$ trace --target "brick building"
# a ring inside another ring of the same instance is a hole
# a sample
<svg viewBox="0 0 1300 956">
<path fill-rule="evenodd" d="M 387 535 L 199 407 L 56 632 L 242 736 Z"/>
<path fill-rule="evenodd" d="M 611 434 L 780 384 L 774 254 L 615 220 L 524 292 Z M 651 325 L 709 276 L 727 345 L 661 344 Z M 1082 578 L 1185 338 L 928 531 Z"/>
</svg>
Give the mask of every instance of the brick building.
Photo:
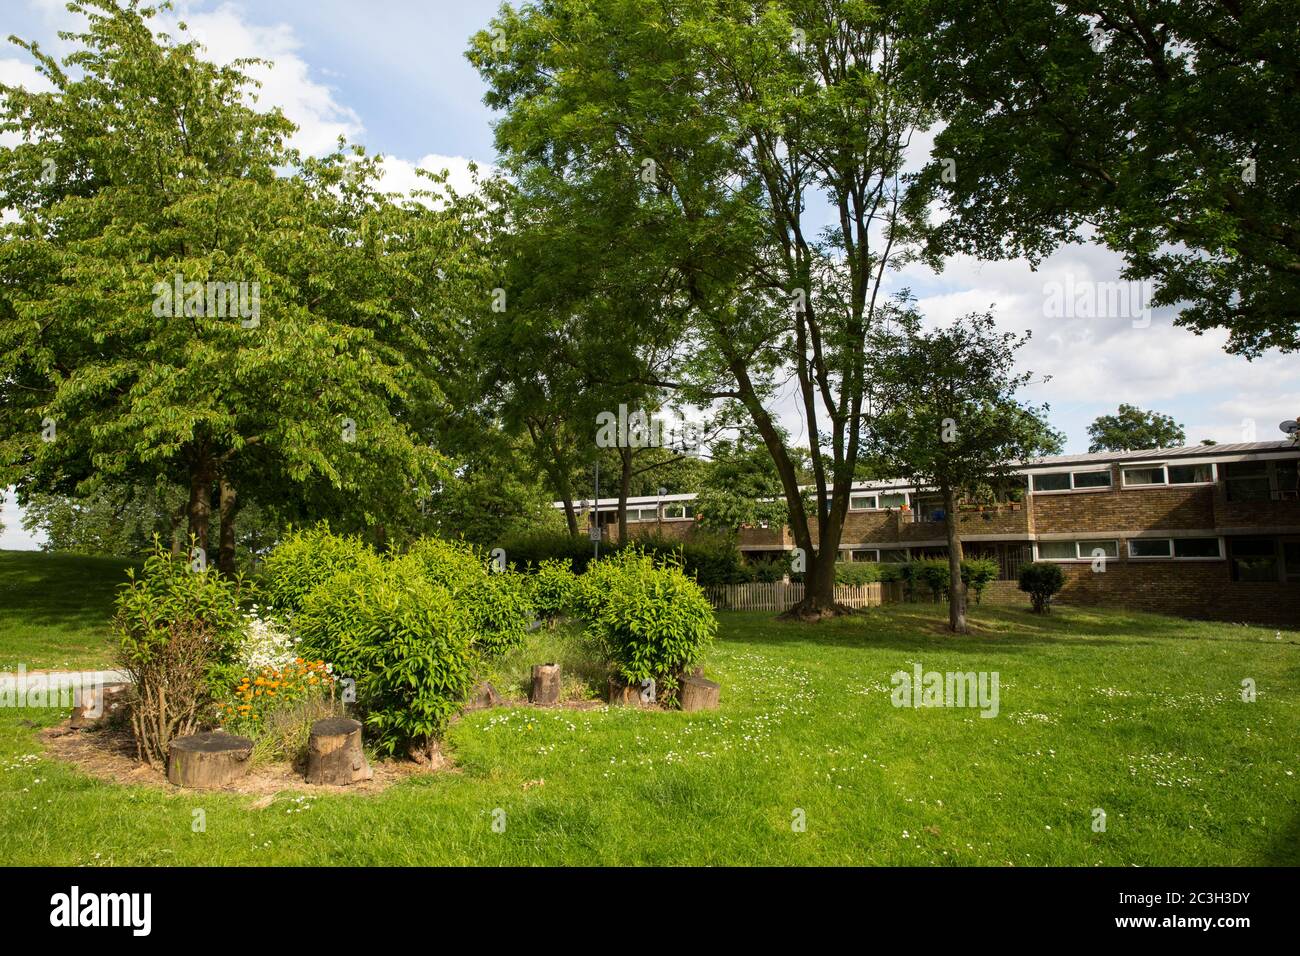
<svg viewBox="0 0 1300 956">
<path fill-rule="evenodd" d="M 1067 577 L 1062 602 L 1099 604 L 1214 619 L 1300 626 L 1300 447 L 1287 441 L 1049 457 L 1022 466 L 1015 481 L 978 502 L 965 502 L 958 515 L 965 554 L 996 559 L 1001 573 L 985 600 L 1028 601 L 1014 586 L 1020 565 L 1033 560 L 1059 562 Z M 841 543 L 841 559 L 889 562 L 946 555 L 945 520 L 941 499 L 931 490 L 898 480 L 855 485 Z M 629 535 L 649 532 L 684 538 L 695 532 L 692 494 L 628 500 Z M 740 549 L 751 558 L 775 557 L 795 546 L 786 528 L 742 528 Z M 601 499 L 595 514 L 606 540 L 616 536 L 616 501 Z"/>
</svg>

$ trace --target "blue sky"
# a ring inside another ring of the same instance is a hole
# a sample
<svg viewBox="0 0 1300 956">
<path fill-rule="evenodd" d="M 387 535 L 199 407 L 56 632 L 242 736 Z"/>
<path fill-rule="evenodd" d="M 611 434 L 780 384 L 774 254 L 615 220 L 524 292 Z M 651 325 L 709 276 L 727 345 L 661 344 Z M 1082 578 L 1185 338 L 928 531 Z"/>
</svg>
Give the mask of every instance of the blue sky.
<svg viewBox="0 0 1300 956">
<path fill-rule="evenodd" d="M 274 60 L 277 67 L 264 77 L 263 101 L 280 106 L 302 128 L 297 143 L 309 152 L 327 149 L 339 133 L 387 156 L 394 189 L 412 184 L 414 166 L 448 167 L 461 182 L 466 161 L 493 162 L 491 112 L 482 104 L 483 84 L 463 56 L 469 35 L 485 25 L 500 5 L 492 0 L 383 0 L 368 3 L 343 0 L 278 0 L 256 3 L 194 1 L 177 3 L 177 11 L 218 61 L 255 54 Z M 1051 380 L 1033 388 L 1028 397 L 1051 405 L 1051 421 L 1067 434 L 1069 451 L 1087 450 L 1086 424 L 1124 401 L 1169 413 L 1185 425 L 1190 442 L 1210 437 L 1220 442 L 1278 438 L 1277 422 L 1300 414 L 1300 383 L 1293 360 L 1273 354 L 1250 363 L 1223 353 L 1221 334 L 1196 335 L 1172 325 L 1171 310 L 1156 310 L 1149 323 L 1085 314 L 1056 315 L 1044 306 L 1051 288 L 1086 288 L 1118 280 L 1120 260 L 1105 249 L 1085 244 L 1060 250 L 1035 272 L 1023 261 L 984 263 L 960 257 L 949 262 L 941 275 L 915 268 L 892 280 L 894 287 L 910 286 L 927 316 L 938 323 L 991 305 L 1005 329 L 1034 332 L 1022 356 L 1025 367 Z M 0 34 L 35 39 L 52 54 L 63 49 L 55 33 L 75 22 L 60 0 L 6 0 Z M 0 49 L 0 82 L 33 82 L 29 60 L 22 51 L 7 45 Z M 31 547 L 10 500 L 5 507 L 0 547 Z M 916 163 L 924 159 L 928 135 L 915 153 Z M 793 397 L 786 397 L 782 410 L 793 411 Z"/>
</svg>

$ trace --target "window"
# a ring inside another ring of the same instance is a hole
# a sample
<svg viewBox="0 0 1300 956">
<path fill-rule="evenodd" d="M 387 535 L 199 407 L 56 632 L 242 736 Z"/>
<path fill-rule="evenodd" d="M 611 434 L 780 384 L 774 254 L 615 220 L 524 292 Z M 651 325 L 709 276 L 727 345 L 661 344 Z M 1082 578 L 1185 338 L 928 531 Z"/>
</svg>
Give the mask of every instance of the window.
<svg viewBox="0 0 1300 956">
<path fill-rule="evenodd" d="M 1148 558 L 1152 557 L 1167 558 L 1172 556 L 1172 548 L 1171 539 L 1162 538 L 1129 539 L 1129 553 L 1132 558 Z"/>
<path fill-rule="evenodd" d="M 1111 486 L 1111 472 L 1107 469 L 1085 471 L 1038 474 L 1032 476 L 1034 492 L 1065 491 L 1092 488 L 1105 488 Z"/>
<path fill-rule="evenodd" d="M 1078 542 L 1079 557 L 1083 559 L 1095 558 L 1099 556 L 1096 552 L 1101 551 L 1104 557 L 1117 559 L 1119 555 L 1119 546 L 1117 540 L 1086 540 Z"/>
<path fill-rule="evenodd" d="M 1283 542 L 1283 561 L 1285 578 L 1288 582 L 1300 581 L 1300 542 Z"/>
<path fill-rule="evenodd" d="M 675 520 L 690 519 L 694 517 L 693 505 L 685 504 L 666 504 L 664 507 L 664 518 L 667 520 Z"/>
<path fill-rule="evenodd" d="M 1054 491 L 1071 490 L 1070 473 L 1059 473 L 1055 474 L 1033 475 L 1033 491 Z"/>
<path fill-rule="evenodd" d="M 1185 484 L 1212 483 L 1214 479 L 1214 466 L 1210 463 L 1203 464 L 1181 465 L 1170 465 L 1167 470 L 1169 484 Z"/>
<path fill-rule="evenodd" d="M 879 552 L 881 563 L 902 563 L 906 562 L 908 558 L 906 549 L 897 549 L 895 550 L 883 550 Z"/>
<path fill-rule="evenodd" d="M 879 495 L 879 508 L 899 508 L 906 504 L 907 500 L 907 493 L 890 493 Z"/>
<path fill-rule="evenodd" d="M 1173 552 L 1175 558 L 1210 558 L 1217 559 L 1221 557 L 1219 539 L 1215 537 L 1205 538 L 1179 538 L 1173 539 Z"/>
<path fill-rule="evenodd" d="M 1048 541 L 1038 543 L 1038 554 L 1040 560 L 1073 560 L 1077 559 L 1076 543 L 1072 541 Z"/>
<path fill-rule="evenodd" d="M 851 560 L 855 562 L 877 562 L 879 559 L 879 551 L 871 549 L 858 549 L 851 552 Z"/>
<path fill-rule="evenodd" d="M 1072 473 L 1074 488 L 1111 487 L 1111 474 L 1109 470 L 1104 471 L 1078 472 Z"/>
<path fill-rule="evenodd" d="M 1056 561 L 1091 560 L 1097 557 L 1118 558 L 1119 554 L 1118 541 L 1111 539 L 1064 541 L 1039 541 L 1038 546 L 1038 560 Z M 1100 550 L 1100 555 L 1093 553 Z"/>
<path fill-rule="evenodd" d="M 850 498 L 850 510 L 872 510 L 877 508 L 877 495 L 852 495 Z"/>
<path fill-rule="evenodd" d="M 1123 485 L 1128 486 L 1161 485 L 1166 483 L 1164 466 L 1156 466 L 1154 467 L 1130 468 L 1123 469 Z"/>
<path fill-rule="evenodd" d="M 1242 582 L 1275 582 L 1279 580 L 1279 570 L 1276 544 L 1273 539 L 1263 538 L 1237 538 L 1230 541 L 1230 564 L 1232 580 Z"/>
<path fill-rule="evenodd" d="M 650 508 L 628 508 L 627 515 L 628 522 L 641 522 L 656 521 L 658 516 L 657 508 L 652 507 Z"/>
<path fill-rule="evenodd" d="M 1272 497 L 1267 462 L 1261 461 L 1225 463 L 1223 471 L 1227 501 L 1242 502 L 1268 500 Z"/>
<path fill-rule="evenodd" d="M 1293 499 L 1300 496 L 1300 463 L 1294 460 L 1282 460 L 1273 462 L 1277 489 L 1279 497 L 1285 499 Z"/>
</svg>

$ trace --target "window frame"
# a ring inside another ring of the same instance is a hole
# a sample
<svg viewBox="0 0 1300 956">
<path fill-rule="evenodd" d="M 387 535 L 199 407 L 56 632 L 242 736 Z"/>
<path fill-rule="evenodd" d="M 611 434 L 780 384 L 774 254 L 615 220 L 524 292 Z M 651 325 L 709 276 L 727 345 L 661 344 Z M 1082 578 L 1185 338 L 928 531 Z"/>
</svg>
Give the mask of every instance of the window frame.
<svg viewBox="0 0 1300 956">
<path fill-rule="evenodd" d="M 1119 559 L 1121 553 L 1120 538 L 1089 538 L 1087 539 L 1052 539 L 1034 542 L 1034 561 L 1058 563 L 1080 562 L 1089 563 L 1096 559 L 1090 552 L 1085 556 L 1081 552 L 1081 548 L 1084 543 L 1093 544 L 1108 542 L 1114 546 L 1115 555 L 1104 555 L 1104 560 L 1110 561 Z M 1041 555 L 1041 548 L 1042 544 L 1069 544 L 1074 546 L 1074 557 L 1045 557 Z"/>
<path fill-rule="evenodd" d="M 663 505 L 663 515 L 662 520 L 667 521 L 684 521 L 693 520 L 693 507 L 691 503 L 687 502 L 672 502 Z M 669 509 L 681 509 L 682 515 L 668 515 Z"/>
<path fill-rule="evenodd" d="M 1223 537 L 1219 535 L 1181 535 L 1168 537 L 1148 536 L 1130 537 L 1127 541 L 1127 558 L 1132 561 L 1164 561 L 1201 562 L 1226 560 L 1226 550 Z M 1216 556 L 1181 556 L 1177 554 L 1176 542 L 1180 540 L 1215 540 L 1218 552 Z M 1169 546 L 1165 555 L 1138 555 L 1133 553 L 1133 545 L 1137 542 L 1156 542 L 1163 541 Z"/>
<path fill-rule="evenodd" d="M 1167 462 L 1121 465 L 1121 488 L 1128 489 L 1159 488 L 1197 486 L 1206 486 L 1215 484 L 1218 476 L 1215 462 Z M 1173 481 L 1170 471 L 1173 468 L 1195 468 L 1203 465 L 1210 469 L 1210 476 L 1209 480 L 1185 481 Z M 1129 471 L 1151 471 L 1159 470 L 1162 475 L 1162 481 L 1143 483 L 1130 483 L 1127 479 Z"/>
<path fill-rule="evenodd" d="M 1073 493 L 1094 493 L 1114 490 L 1115 485 L 1113 471 L 1109 465 L 1103 468 L 1091 467 L 1030 473 L 1029 488 L 1029 493 L 1037 495 L 1068 494 Z M 1069 487 L 1056 489 L 1045 489 L 1041 490 L 1036 487 L 1036 478 L 1057 475 L 1067 475 Z M 1104 474 L 1108 477 L 1107 484 L 1077 487 L 1075 480 L 1076 474 Z"/>
<path fill-rule="evenodd" d="M 879 497 L 878 493 L 850 493 L 849 511 L 853 512 L 872 511 L 881 510 L 878 505 L 879 501 Z M 855 506 L 854 499 L 869 499 L 874 503 L 866 507 Z"/>
</svg>

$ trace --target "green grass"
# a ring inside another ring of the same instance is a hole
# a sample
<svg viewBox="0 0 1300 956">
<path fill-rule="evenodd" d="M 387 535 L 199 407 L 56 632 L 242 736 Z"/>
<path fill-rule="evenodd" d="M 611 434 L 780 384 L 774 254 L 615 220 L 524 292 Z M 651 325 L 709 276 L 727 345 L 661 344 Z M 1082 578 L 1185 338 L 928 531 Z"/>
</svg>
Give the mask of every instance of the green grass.
<svg viewBox="0 0 1300 956">
<path fill-rule="evenodd" d="M 139 563 L 128 559 L 0 550 L 0 671 L 14 671 L 21 663 L 28 669 L 77 669 L 108 666 L 111 662 L 108 624 L 119 586 L 126 582 L 126 568 Z"/>
<path fill-rule="evenodd" d="M 1147 615 L 1062 608 L 1044 619 L 1019 609 L 976 608 L 977 634 L 959 639 L 944 635 L 938 606 L 892 606 L 817 627 L 779 623 L 766 614 L 725 614 L 706 669 L 723 684 L 723 709 L 710 713 L 501 709 L 471 714 L 448 734 L 458 772 L 413 777 L 380 794 L 295 797 L 291 791 L 266 809 L 253 809 L 254 798 L 216 793 L 171 795 L 148 787 L 102 782 L 44 756 L 32 723 L 52 724 L 61 716 L 52 711 L 0 711 L 0 864 L 118 865 L 349 864 L 637 864 L 1212 865 L 1300 863 L 1300 768 L 1295 742 L 1300 719 L 1300 634 Z M 889 675 L 916 660 L 927 670 L 998 671 L 1001 714 L 985 720 L 975 710 L 894 708 Z M 529 660 L 581 661 L 580 646 L 571 631 L 532 634 L 530 647 L 502 665 L 503 689 L 518 693 Z M 1243 678 L 1257 682 L 1257 702 L 1239 699 Z M 1106 832 L 1092 831 L 1094 807 L 1107 813 Z M 206 832 L 192 832 L 195 808 L 206 813 Z M 492 829 L 497 810 L 504 811 L 505 832 Z M 803 833 L 791 828 L 797 810 L 807 822 Z"/>
</svg>

